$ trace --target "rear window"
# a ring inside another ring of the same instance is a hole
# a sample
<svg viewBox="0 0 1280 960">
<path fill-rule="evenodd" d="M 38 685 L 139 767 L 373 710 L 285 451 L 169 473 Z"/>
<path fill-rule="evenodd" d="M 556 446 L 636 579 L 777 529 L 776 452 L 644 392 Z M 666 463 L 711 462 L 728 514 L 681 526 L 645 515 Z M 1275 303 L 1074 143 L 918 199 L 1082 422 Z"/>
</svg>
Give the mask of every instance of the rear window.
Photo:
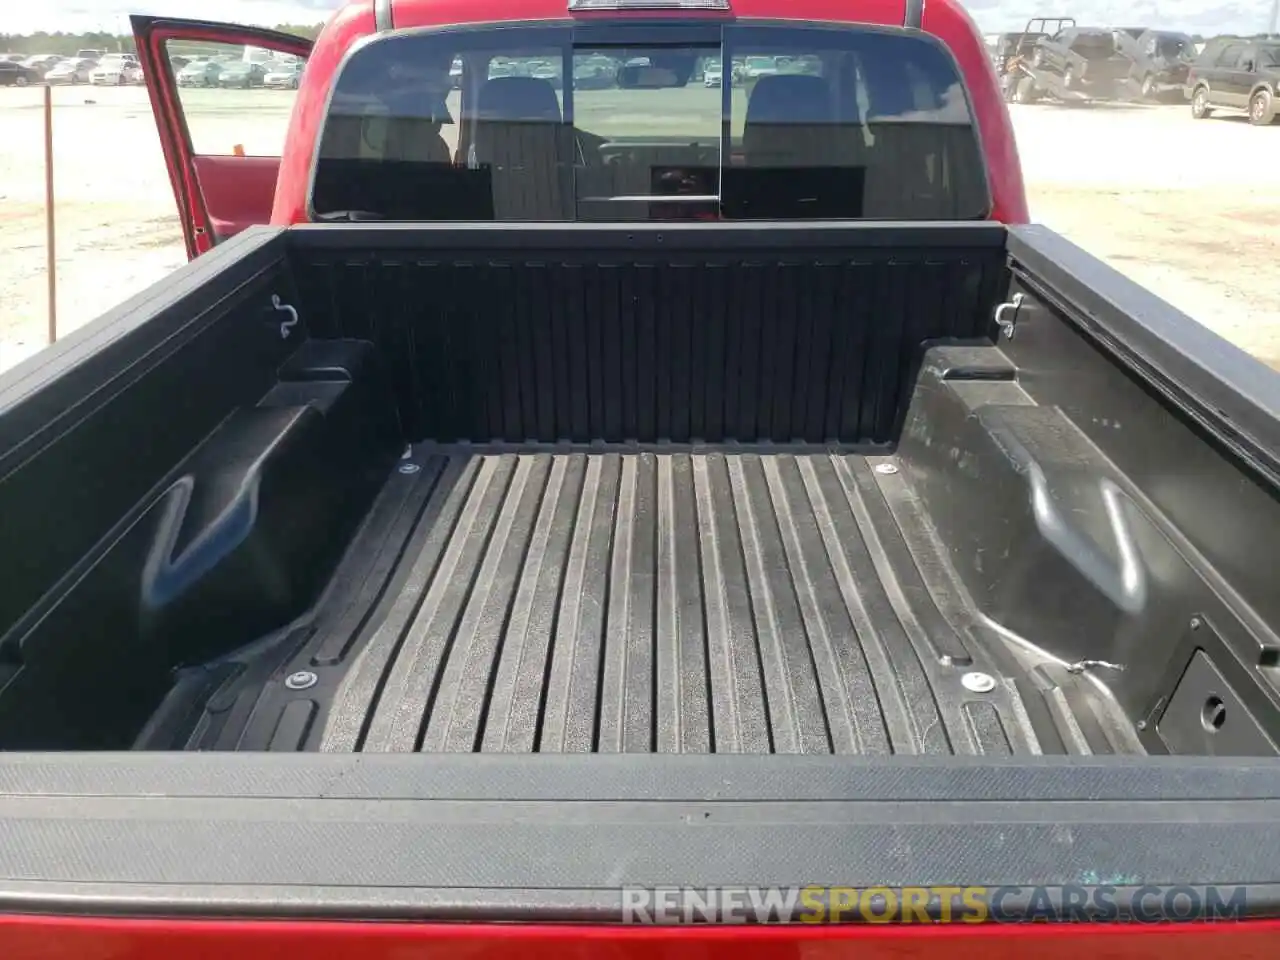
<svg viewBox="0 0 1280 960">
<path fill-rule="evenodd" d="M 1164 35 L 1159 38 L 1156 49 L 1159 55 L 1170 59 L 1179 57 L 1188 58 L 1194 56 L 1194 45 L 1190 37 L 1177 35 Z"/>
<path fill-rule="evenodd" d="M 387 35 L 357 49 L 339 71 L 322 131 L 311 196 L 314 219 L 561 221 L 723 219 L 982 219 L 991 204 L 979 144 L 963 85 L 950 55 L 931 38 L 893 30 L 770 25 L 696 26 L 678 36 L 634 24 L 609 26 L 468 28 Z"/>
<path fill-rule="evenodd" d="M 1099 33 L 1084 33 L 1078 34 L 1071 44 L 1071 50 L 1088 59 L 1103 59 L 1111 57 L 1116 51 L 1116 44 L 1115 37 L 1110 33 L 1097 32 Z"/>
</svg>

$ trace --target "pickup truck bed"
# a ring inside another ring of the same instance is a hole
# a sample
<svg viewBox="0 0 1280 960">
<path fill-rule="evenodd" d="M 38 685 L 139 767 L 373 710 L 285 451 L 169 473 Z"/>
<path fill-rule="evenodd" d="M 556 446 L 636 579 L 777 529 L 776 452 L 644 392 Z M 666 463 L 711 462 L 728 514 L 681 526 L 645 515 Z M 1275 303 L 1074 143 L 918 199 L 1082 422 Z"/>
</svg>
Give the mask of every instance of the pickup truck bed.
<svg viewBox="0 0 1280 960">
<path fill-rule="evenodd" d="M 1280 721 L 1273 675 L 1280 607 L 1264 562 L 1280 533 L 1266 435 L 1275 423 L 1219 380 L 1188 393 L 1193 358 L 1221 344 L 1163 346 L 1141 318 L 1160 314 L 1115 275 L 1080 277 L 1095 261 L 1052 235 L 980 223 L 739 226 L 575 225 L 505 228 L 336 225 L 247 232 L 194 263 L 173 282 L 13 375 L 0 399 L 0 556 L 25 556 L 0 594 L 0 745 L 11 748 L 433 753 L 707 753 L 868 755 L 1275 754 Z M 1126 369 L 1098 346 L 1120 332 L 1159 359 Z M 995 327 L 997 307 L 1019 295 L 1012 340 Z M 22 509 L 56 490 L 60 515 Z"/>
<path fill-rule="evenodd" d="M 307 56 L 307 40 L 231 25 L 135 17 L 135 32 L 193 263 L 0 378 L 0 940 L 8 956 L 462 956 L 770 957 L 842 950 L 862 957 L 1079 957 L 1277 957 L 1280 755 L 1280 382 L 1273 373 L 1046 229 L 1020 226 L 1027 214 L 1013 137 L 971 18 L 949 0 L 858 6 L 881 27 L 839 23 L 840 10 L 742 0 L 682 16 L 560 0 L 485 7 L 497 29 L 435 29 L 476 14 L 444 0 L 356 0 L 335 15 L 309 55 L 282 157 L 195 155 L 169 65 L 172 43 L 250 46 Z M 488 77 L 496 56 L 550 45 L 570 78 L 579 52 L 653 51 L 596 101 L 531 77 Z M 799 69 L 742 90 L 658 90 L 711 51 L 798 54 Z M 460 45 L 463 71 L 457 110 L 439 96 Z M 593 185 L 610 166 L 623 176 L 603 195 Z"/>
<path fill-rule="evenodd" d="M 1120 718 L 1083 692 L 1063 669 L 1020 669 L 952 579 L 929 534 L 929 522 L 904 476 L 877 473 L 890 459 L 801 448 L 788 453 L 611 451 L 543 452 L 423 445 L 392 473 L 312 622 L 238 657 L 184 673 L 138 745 L 153 749 L 617 752 L 911 754 L 1004 754 L 1042 751 L 1100 752 L 1141 749 L 1120 732 Z M 997 690 L 971 700 L 956 680 L 966 670 L 1001 678 Z M 282 680 L 303 671 L 328 678 L 308 690 L 293 690 Z"/>
</svg>

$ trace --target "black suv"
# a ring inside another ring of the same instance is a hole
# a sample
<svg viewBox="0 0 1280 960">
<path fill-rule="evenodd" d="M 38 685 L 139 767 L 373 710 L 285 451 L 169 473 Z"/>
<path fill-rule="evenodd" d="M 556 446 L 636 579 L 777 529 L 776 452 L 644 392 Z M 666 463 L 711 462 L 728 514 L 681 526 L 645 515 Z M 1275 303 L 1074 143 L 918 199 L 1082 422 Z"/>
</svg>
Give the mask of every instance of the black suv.
<svg viewBox="0 0 1280 960">
<path fill-rule="evenodd" d="M 1186 86 L 1193 117 L 1203 120 L 1216 108 L 1246 111 L 1252 124 L 1267 125 L 1275 120 L 1280 92 L 1280 40 L 1256 40 L 1227 38 L 1209 43 L 1190 71 Z"/>
<path fill-rule="evenodd" d="M 1152 29 L 1135 32 L 1131 30 L 1117 31 L 1119 51 L 1132 60 L 1130 77 L 1138 87 L 1144 99 L 1155 100 L 1174 92 L 1180 101 L 1188 78 L 1190 66 L 1196 58 L 1194 39 L 1185 33 Z"/>
</svg>

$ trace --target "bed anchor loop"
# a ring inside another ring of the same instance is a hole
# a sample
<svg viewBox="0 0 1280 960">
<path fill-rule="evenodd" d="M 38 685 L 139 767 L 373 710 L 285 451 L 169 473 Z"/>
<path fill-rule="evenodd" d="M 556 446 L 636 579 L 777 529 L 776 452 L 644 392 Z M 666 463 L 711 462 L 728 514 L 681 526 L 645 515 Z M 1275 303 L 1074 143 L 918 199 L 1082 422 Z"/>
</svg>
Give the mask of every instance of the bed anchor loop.
<svg viewBox="0 0 1280 960">
<path fill-rule="evenodd" d="M 271 301 L 274 310 L 288 314 L 289 319 L 282 321 L 279 326 L 281 339 L 287 339 L 292 331 L 299 321 L 298 311 L 292 306 L 283 302 L 278 294 L 272 294 Z"/>
<path fill-rule="evenodd" d="M 994 311 L 994 320 L 1001 333 L 1008 339 L 1013 340 L 1018 314 L 1024 300 L 1024 295 L 1020 292 L 1014 294 L 1010 300 L 999 305 Z"/>
</svg>

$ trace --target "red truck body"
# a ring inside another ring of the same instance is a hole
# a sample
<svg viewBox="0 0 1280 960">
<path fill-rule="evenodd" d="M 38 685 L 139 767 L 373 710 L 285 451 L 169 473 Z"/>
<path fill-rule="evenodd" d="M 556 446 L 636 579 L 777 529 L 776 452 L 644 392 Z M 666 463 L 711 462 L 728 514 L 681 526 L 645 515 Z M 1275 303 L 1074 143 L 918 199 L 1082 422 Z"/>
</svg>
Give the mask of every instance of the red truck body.
<svg viewBox="0 0 1280 960">
<path fill-rule="evenodd" d="M 1087 954 L 1114 960 L 1196 960 L 1210 950 L 1237 960 L 1273 959 L 1280 936 L 1280 920 L 1263 920 L 1234 924 L 1211 923 L 1142 925 L 1068 924 L 892 926 L 865 925 L 644 928 L 595 926 L 354 923 L 108 919 L 87 917 L 16 917 L 0 918 L 0 947 L 8 957 L 47 960 L 220 960 L 231 955 L 243 960 L 275 960 L 283 955 L 302 955 L 319 960 L 398 960 L 411 956 L 440 960 L 505 960 L 515 954 L 527 960 L 826 960 L 991 960 L 1075 960 Z"/>
</svg>

